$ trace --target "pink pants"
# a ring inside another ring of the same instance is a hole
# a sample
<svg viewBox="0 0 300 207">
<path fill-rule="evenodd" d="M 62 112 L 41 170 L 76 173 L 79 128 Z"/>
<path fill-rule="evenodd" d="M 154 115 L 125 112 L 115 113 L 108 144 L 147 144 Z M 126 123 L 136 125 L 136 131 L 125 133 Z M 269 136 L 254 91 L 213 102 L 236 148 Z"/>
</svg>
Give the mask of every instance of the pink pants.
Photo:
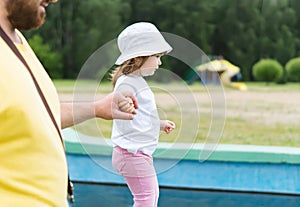
<svg viewBox="0 0 300 207">
<path fill-rule="evenodd" d="M 152 157 L 141 152 L 140 151 L 135 154 L 128 152 L 127 150 L 120 147 L 116 146 L 113 151 L 112 160 L 112 164 L 115 170 L 124 177 L 129 188 L 134 198 L 134 203 L 133 207 L 157 207 L 157 205 L 159 194 L 159 190 L 157 178 L 155 170 L 153 164 L 153 159 Z"/>
</svg>

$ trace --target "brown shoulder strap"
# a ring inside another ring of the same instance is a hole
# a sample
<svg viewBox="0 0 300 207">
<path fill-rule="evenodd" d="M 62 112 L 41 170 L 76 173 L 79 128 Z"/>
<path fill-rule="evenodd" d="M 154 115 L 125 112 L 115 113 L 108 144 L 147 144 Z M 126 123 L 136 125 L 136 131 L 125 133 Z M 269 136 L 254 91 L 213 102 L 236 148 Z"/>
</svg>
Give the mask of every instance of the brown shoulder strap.
<svg viewBox="0 0 300 207">
<path fill-rule="evenodd" d="M 36 88 L 50 117 L 58 133 L 62 143 L 63 147 L 64 147 L 63 139 L 61 134 L 60 130 L 51 110 L 45 97 L 38 83 L 29 66 L 24 58 L 16 47 L 15 45 L 5 32 L 3 30 L 1 26 L 0 27 L 0 35 L 2 38 L 11 49 L 24 65 L 27 69 L 29 73 L 30 74 Z M 73 185 L 70 181 L 70 180 L 68 176 L 68 193 L 70 198 L 73 203 L 74 201 L 73 189 Z"/>
</svg>

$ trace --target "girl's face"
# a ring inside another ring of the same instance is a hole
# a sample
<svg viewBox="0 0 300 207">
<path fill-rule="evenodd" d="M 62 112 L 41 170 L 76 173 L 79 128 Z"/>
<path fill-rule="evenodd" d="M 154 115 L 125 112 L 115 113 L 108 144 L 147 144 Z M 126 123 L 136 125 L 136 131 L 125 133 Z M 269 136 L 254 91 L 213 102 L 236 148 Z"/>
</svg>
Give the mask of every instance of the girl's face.
<svg viewBox="0 0 300 207">
<path fill-rule="evenodd" d="M 141 65 L 140 71 L 142 76 L 150 76 L 154 74 L 155 72 L 159 67 L 162 63 L 161 60 L 161 56 L 163 55 L 159 54 L 156 54 L 158 55 L 153 55 L 148 57 L 148 58 L 142 66 Z"/>
</svg>

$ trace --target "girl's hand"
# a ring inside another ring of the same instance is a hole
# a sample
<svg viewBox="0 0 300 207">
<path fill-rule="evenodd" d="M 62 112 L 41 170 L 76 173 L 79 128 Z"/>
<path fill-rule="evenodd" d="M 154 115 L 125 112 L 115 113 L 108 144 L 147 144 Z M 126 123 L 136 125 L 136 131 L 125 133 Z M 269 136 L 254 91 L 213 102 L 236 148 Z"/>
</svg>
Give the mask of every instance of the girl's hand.
<svg viewBox="0 0 300 207">
<path fill-rule="evenodd" d="M 131 114 L 135 114 L 135 106 L 132 99 L 130 97 L 126 97 L 122 100 L 120 100 L 120 102 L 118 104 L 119 109 L 123 112 L 129 113 Z"/>
<path fill-rule="evenodd" d="M 120 119 L 131 120 L 134 118 L 135 110 L 136 109 L 138 108 L 138 104 L 136 98 L 129 92 L 114 92 L 95 102 L 94 106 L 95 110 L 96 116 L 97 117 L 109 120 L 112 119 Z M 122 106 L 122 108 L 119 107 Z"/>
<path fill-rule="evenodd" d="M 176 126 L 175 127 L 175 123 L 169 120 L 162 120 L 160 124 L 160 128 L 161 130 L 166 132 L 168 134 L 173 130 L 174 130 Z"/>
</svg>

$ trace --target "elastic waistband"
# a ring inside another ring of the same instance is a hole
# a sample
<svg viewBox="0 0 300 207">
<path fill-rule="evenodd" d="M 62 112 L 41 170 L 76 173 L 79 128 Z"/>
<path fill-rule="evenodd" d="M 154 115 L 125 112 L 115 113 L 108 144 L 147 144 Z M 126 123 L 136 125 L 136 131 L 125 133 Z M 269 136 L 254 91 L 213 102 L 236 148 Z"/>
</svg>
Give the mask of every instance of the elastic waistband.
<svg viewBox="0 0 300 207">
<path fill-rule="evenodd" d="M 115 150 L 121 153 L 122 153 L 125 152 L 123 153 L 129 152 L 127 150 L 118 146 L 115 146 L 114 149 Z"/>
<path fill-rule="evenodd" d="M 122 148 L 119 146 L 115 146 L 114 149 L 115 150 L 120 153 L 125 154 L 135 154 L 131 152 L 130 152 L 126 149 Z M 148 156 L 150 155 L 146 154 L 140 150 L 138 150 L 136 154 L 140 154 Z"/>
</svg>

